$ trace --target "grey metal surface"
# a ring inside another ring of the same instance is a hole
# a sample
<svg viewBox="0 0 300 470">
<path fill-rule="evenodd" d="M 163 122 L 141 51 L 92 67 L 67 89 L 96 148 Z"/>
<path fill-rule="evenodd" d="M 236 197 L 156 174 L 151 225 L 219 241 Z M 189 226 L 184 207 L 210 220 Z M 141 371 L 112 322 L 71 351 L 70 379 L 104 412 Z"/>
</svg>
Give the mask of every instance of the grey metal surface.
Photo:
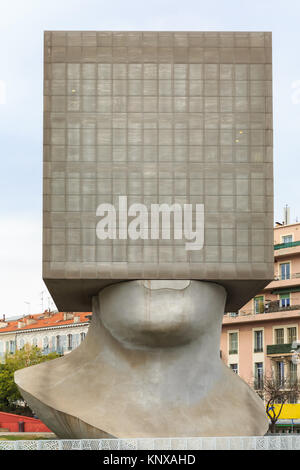
<svg viewBox="0 0 300 470">
<path fill-rule="evenodd" d="M 96 294 L 100 287 L 116 281 L 132 279 L 195 279 L 216 281 L 224 285 L 228 292 L 227 311 L 233 311 L 240 307 L 273 277 L 273 179 L 272 156 L 272 66 L 271 33 L 255 32 L 55 32 L 45 32 L 44 117 L 44 228 L 43 277 L 59 308 L 65 310 L 89 310 L 91 296 Z M 142 203 L 148 207 L 153 203 L 204 204 L 205 218 L 204 248 L 198 251 L 186 251 L 184 240 L 99 240 L 96 236 L 96 207 L 102 203 L 116 203 L 120 195 L 127 195 L 129 204 Z"/>
</svg>

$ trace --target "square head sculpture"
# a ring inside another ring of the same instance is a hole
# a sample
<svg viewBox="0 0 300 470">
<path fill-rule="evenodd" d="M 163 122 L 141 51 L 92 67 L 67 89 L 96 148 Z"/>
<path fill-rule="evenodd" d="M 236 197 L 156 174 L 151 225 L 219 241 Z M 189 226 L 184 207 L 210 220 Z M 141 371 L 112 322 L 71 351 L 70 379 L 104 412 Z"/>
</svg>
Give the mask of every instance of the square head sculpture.
<svg viewBox="0 0 300 470">
<path fill-rule="evenodd" d="M 273 178 L 272 155 L 272 67 L 271 32 L 71 32 L 45 32 L 44 75 L 44 169 L 43 278 L 60 310 L 90 310 L 92 297 L 103 287 L 122 280 L 147 279 L 190 279 L 210 281 L 223 285 L 227 292 L 226 311 L 236 311 L 273 278 Z"/>
</svg>

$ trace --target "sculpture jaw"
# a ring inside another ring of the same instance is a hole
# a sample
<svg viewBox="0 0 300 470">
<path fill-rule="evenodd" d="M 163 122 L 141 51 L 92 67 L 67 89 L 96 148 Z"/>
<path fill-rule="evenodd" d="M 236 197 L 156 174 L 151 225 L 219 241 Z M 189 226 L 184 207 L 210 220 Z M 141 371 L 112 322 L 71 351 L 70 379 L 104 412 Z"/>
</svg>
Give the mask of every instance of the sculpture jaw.
<svg viewBox="0 0 300 470">
<path fill-rule="evenodd" d="M 182 346 L 198 339 L 204 335 L 210 335 L 212 330 L 217 331 L 223 315 L 226 298 L 226 291 L 222 286 L 212 283 L 197 281 L 163 280 L 149 281 L 132 281 L 115 284 L 101 290 L 98 296 L 101 321 L 105 327 L 115 339 L 125 347 L 131 349 L 164 348 Z"/>
</svg>

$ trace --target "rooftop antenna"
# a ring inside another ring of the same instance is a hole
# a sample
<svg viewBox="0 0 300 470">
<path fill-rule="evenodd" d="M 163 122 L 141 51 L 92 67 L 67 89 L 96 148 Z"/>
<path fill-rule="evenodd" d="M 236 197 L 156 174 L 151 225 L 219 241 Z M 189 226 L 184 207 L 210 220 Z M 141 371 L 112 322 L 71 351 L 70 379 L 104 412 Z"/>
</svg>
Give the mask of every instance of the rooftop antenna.
<svg viewBox="0 0 300 470">
<path fill-rule="evenodd" d="M 286 204 L 284 208 L 284 225 L 289 225 L 290 223 L 290 209 L 287 204 Z"/>
</svg>

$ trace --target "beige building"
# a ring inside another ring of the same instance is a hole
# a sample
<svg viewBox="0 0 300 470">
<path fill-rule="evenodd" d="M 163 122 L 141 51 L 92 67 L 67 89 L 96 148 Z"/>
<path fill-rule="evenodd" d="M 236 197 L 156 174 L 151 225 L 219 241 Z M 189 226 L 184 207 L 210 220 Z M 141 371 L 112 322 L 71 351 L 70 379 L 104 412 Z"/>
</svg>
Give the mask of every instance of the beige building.
<svg viewBox="0 0 300 470">
<path fill-rule="evenodd" d="M 267 285 L 264 289 L 239 310 L 237 314 L 229 313 L 224 316 L 221 340 L 221 350 L 222 358 L 227 365 L 247 382 L 252 384 L 258 390 L 262 389 L 263 376 L 273 373 L 280 380 L 287 377 L 300 378 L 300 366 L 292 361 L 293 352 L 292 343 L 300 338 L 300 223 L 293 224 L 276 224 L 274 231 L 274 280 Z M 290 403 L 295 403 L 295 398 L 291 396 Z M 300 414 L 297 410 L 297 419 Z"/>
<path fill-rule="evenodd" d="M 13 353 L 18 349 L 22 349 L 26 343 L 38 347 L 43 350 L 43 355 L 52 352 L 56 352 L 60 354 L 65 354 L 73 350 L 83 341 L 88 330 L 91 315 L 87 312 L 52 312 L 46 311 L 41 314 L 29 315 L 22 317 L 18 320 L 10 321 L 3 318 L 0 322 L 0 360 L 3 361 L 6 353 Z"/>
</svg>

